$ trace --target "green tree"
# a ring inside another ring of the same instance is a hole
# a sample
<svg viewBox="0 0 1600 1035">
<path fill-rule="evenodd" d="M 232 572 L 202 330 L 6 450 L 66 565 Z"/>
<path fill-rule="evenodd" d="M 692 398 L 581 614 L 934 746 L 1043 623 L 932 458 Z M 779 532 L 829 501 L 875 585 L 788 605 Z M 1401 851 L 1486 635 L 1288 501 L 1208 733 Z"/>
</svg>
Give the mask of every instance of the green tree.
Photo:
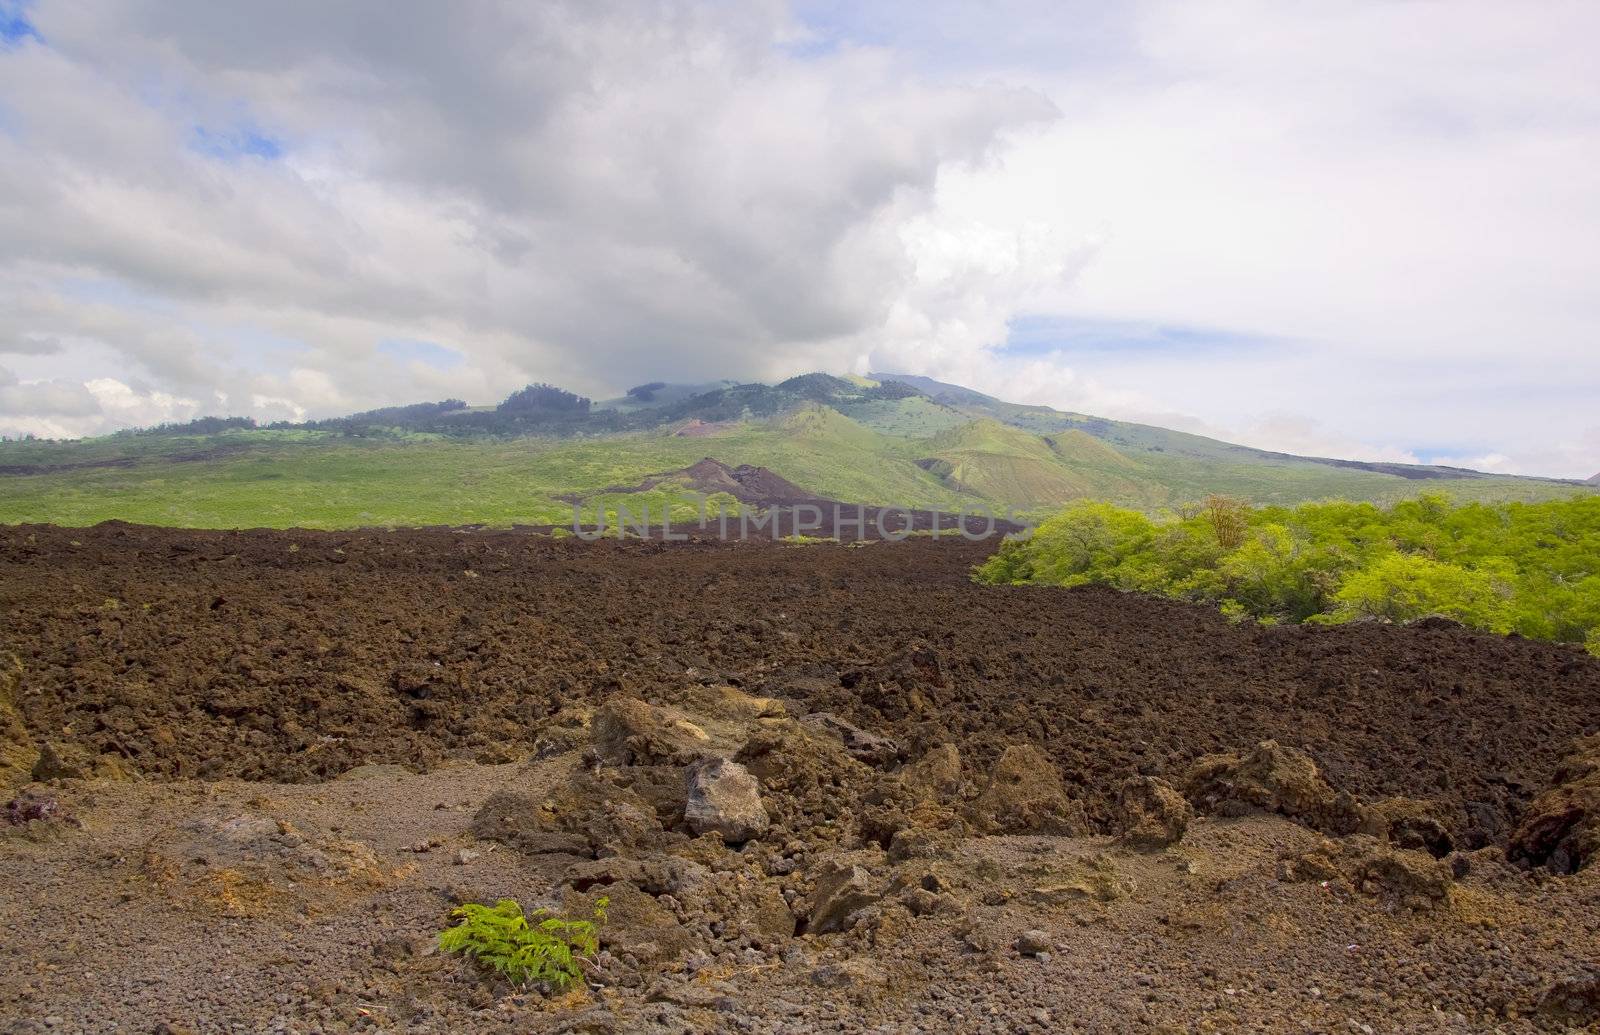
<svg viewBox="0 0 1600 1035">
<path fill-rule="evenodd" d="M 1061 513 L 1040 524 L 1028 541 L 1031 573 L 1030 580 L 1065 586 L 1102 582 L 1127 588 L 1136 588 L 1130 572 L 1119 572 L 1120 567 L 1150 543 L 1155 534 L 1155 525 L 1143 514 L 1104 503 L 1083 502 L 1071 505 Z"/>
<path fill-rule="evenodd" d="M 1404 622 L 1430 614 L 1440 614 L 1479 628 L 1501 632 L 1510 631 L 1510 588 L 1490 572 L 1469 569 L 1432 560 L 1425 556 L 1395 552 L 1350 575 L 1334 597 L 1336 608 L 1329 617 L 1335 622 L 1371 617 Z"/>
</svg>

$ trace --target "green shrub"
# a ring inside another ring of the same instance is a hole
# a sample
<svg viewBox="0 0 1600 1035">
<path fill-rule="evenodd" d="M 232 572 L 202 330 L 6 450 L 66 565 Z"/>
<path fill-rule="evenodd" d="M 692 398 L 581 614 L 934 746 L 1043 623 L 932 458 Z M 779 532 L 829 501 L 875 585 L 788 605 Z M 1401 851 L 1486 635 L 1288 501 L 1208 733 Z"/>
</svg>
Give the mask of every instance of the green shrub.
<svg viewBox="0 0 1600 1035">
<path fill-rule="evenodd" d="M 1330 502 L 1260 509 L 1215 497 L 1185 513 L 1158 520 L 1104 503 L 1078 502 L 1040 524 L 1029 538 L 1008 540 L 974 575 L 980 582 L 1069 586 L 1098 584 L 1217 604 L 1228 618 L 1264 621 L 1338 623 L 1367 617 L 1399 622 L 1439 613 L 1478 629 L 1581 644 L 1600 655 L 1600 496 L 1531 504 L 1455 504 L 1441 495 L 1427 495 L 1384 509 L 1369 503 Z"/>
<path fill-rule="evenodd" d="M 598 925 L 604 922 L 609 899 L 601 897 L 596 904 L 592 920 L 567 920 L 538 910 L 531 923 L 516 900 L 502 898 L 493 907 L 469 902 L 451 913 L 462 921 L 439 934 L 439 947 L 446 952 L 464 952 L 517 985 L 544 982 L 556 990 L 564 989 L 580 977 L 579 960 L 594 954 L 598 948 Z"/>
</svg>

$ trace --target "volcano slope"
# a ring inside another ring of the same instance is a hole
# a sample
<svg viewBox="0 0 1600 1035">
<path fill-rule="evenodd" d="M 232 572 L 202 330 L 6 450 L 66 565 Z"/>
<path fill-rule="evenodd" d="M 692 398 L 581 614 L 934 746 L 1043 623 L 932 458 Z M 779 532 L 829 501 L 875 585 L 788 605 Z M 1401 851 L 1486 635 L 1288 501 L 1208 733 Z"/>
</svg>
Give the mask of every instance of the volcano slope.
<svg viewBox="0 0 1600 1035">
<path fill-rule="evenodd" d="M 579 541 L 512 532 L 196 532 L 107 524 L 90 529 L 0 528 L 0 701 L 0 774 L 16 796 L 0 825 L 0 1016 L 12 1030 L 839 1030 L 1558 1030 L 1600 1023 L 1600 661 L 1566 647 L 1469 633 L 1444 623 L 1275 629 L 1229 624 L 1211 610 L 1107 591 L 975 586 L 967 576 L 991 546 L 925 538 L 863 546 Z M 526 905 L 583 912 L 603 893 L 613 905 L 584 985 L 555 998 L 507 986 L 432 948 L 453 904 L 515 896 Z M 714 757 L 732 760 L 757 780 L 765 823 L 727 845 L 685 800 Z"/>
</svg>

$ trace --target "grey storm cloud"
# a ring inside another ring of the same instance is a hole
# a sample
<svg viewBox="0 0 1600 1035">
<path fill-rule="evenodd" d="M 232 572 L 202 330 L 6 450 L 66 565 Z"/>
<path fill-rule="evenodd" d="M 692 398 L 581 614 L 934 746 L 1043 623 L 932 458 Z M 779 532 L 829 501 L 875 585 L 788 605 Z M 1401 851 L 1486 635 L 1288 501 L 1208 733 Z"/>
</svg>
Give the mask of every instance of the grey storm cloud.
<svg viewBox="0 0 1600 1035">
<path fill-rule="evenodd" d="M 30 86 L 3 176 L 12 202 L 0 202 L 0 262 L 14 271 L 87 270 L 178 306 L 201 306 L 213 326 L 218 307 L 308 340 L 312 362 L 356 399 L 366 397 L 360 370 L 385 332 L 442 337 L 487 368 L 596 381 L 596 371 L 700 375 L 765 374 L 775 351 L 839 339 L 879 324 L 912 269 L 897 227 L 926 202 L 942 167 L 985 162 L 1008 130 L 1052 120 L 1058 112 L 1041 93 L 1005 86 L 940 84 L 918 78 L 884 52 L 863 48 L 801 59 L 791 52 L 798 29 L 781 6 L 680 3 L 473 3 L 396 9 L 387 3 L 251 5 L 131 2 L 98 6 L 43 4 L 30 11 L 43 39 L 0 57 L 0 87 Z M 177 383 L 217 385 L 214 357 L 179 334 L 166 346 L 134 347 L 139 361 Z M 195 133 L 238 144 L 236 155 L 193 146 Z M 68 314 L 56 333 L 91 335 Z"/>
<path fill-rule="evenodd" d="M 11 412 L 26 413 L 46 417 L 84 417 L 101 413 L 100 404 L 81 382 L 62 379 L 23 383 L 17 381 L 14 375 L 0 367 L 0 414 Z"/>
<path fill-rule="evenodd" d="M 0 338 L 0 353 L 10 353 L 20 355 L 45 355 L 61 352 L 62 346 L 60 340 L 52 336 L 30 335 L 19 335 L 11 338 Z"/>
</svg>

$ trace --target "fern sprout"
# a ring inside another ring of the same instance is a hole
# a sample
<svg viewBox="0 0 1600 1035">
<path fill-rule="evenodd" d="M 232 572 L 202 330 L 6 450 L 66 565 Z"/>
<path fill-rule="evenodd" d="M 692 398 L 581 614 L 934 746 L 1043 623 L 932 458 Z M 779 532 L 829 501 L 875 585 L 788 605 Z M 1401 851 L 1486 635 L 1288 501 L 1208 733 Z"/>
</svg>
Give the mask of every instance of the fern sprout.
<svg viewBox="0 0 1600 1035">
<path fill-rule="evenodd" d="M 530 919 L 514 899 L 502 899 L 492 906 L 469 902 L 451 913 L 462 920 L 438 935 L 441 950 L 468 954 L 509 981 L 521 985 L 543 982 L 559 992 L 580 977 L 579 960 L 598 951 L 598 925 L 604 922 L 609 899 L 601 897 L 596 904 L 592 919 L 568 920 L 539 909 Z"/>
</svg>

